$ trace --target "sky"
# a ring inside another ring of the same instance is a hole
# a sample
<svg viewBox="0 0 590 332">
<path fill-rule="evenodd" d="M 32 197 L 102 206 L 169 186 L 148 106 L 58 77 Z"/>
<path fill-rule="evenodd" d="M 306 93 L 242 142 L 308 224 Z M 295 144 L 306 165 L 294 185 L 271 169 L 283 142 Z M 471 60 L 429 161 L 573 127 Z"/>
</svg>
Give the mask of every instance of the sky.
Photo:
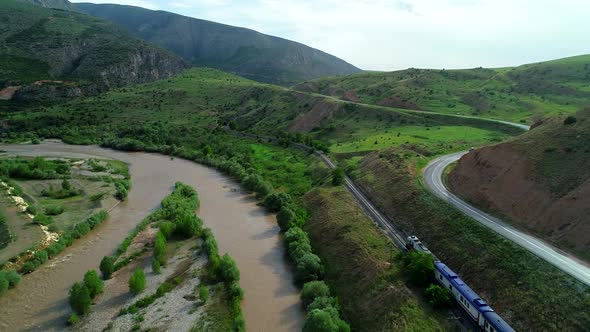
<svg viewBox="0 0 590 332">
<path fill-rule="evenodd" d="M 590 44 L 588 40 L 590 33 L 590 1 L 585 0 L 361 0 L 106 0 L 89 0 L 95 3 L 111 3 L 133 5 L 156 10 L 164 10 L 184 15 L 242 27 L 300 42 L 334 55 L 362 69 L 386 71 L 409 68 L 445 68 L 504 67 L 590 53 Z M 89 2 L 75 0 L 71 2 Z"/>
</svg>

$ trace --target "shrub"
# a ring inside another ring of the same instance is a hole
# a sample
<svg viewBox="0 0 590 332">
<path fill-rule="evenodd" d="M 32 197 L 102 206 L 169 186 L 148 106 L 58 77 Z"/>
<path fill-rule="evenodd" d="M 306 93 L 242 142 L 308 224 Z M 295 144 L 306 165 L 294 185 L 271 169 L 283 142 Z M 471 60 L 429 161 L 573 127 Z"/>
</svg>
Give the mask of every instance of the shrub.
<svg viewBox="0 0 590 332">
<path fill-rule="evenodd" d="M 42 250 L 37 250 L 34 255 L 35 259 L 36 260 L 40 262 L 40 264 L 41 264 L 45 263 L 48 259 L 48 255 L 46 251 Z"/>
<path fill-rule="evenodd" d="M 240 286 L 237 281 L 235 281 L 231 283 L 229 287 L 229 293 L 231 298 L 233 299 L 242 300 L 244 295 L 243 289 Z"/>
<path fill-rule="evenodd" d="M 72 313 L 68 318 L 67 323 L 70 327 L 71 326 L 78 324 L 80 322 L 80 318 L 79 317 L 76 313 Z"/>
<path fill-rule="evenodd" d="M 34 260 L 30 260 L 26 262 L 25 262 L 23 266 L 21 268 L 21 272 L 24 273 L 29 273 L 35 270 L 40 264 L 38 261 Z"/>
<path fill-rule="evenodd" d="M 296 279 L 300 282 L 304 282 L 316 280 L 323 278 L 324 273 L 324 269 L 320 259 L 318 256 L 312 253 L 307 253 L 296 260 Z"/>
<path fill-rule="evenodd" d="M 339 167 L 332 171 L 332 183 L 334 186 L 338 186 L 342 184 L 343 184 L 345 174 L 343 169 Z"/>
<path fill-rule="evenodd" d="M 321 297 L 316 297 L 307 307 L 307 311 L 311 311 L 315 309 L 317 309 L 338 308 L 338 304 L 336 298 L 332 297 L 323 296 Z"/>
<path fill-rule="evenodd" d="M 416 251 L 412 251 L 404 256 L 403 260 L 406 273 L 409 277 L 411 282 L 417 286 L 427 286 L 432 277 L 434 269 L 433 259 L 431 255 L 421 252 Z"/>
<path fill-rule="evenodd" d="M 33 222 L 36 224 L 45 225 L 45 226 L 50 224 L 53 223 L 53 218 L 52 218 L 49 216 L 42 214 L 38 214 L 34 217 Z"/>
<path fill-rule="evenodd" d="M 157 259 L 153 259 L 151 264 L 152 270 L 155 274 L 161 274 L 161 267 L 160 263 Z"/>
<path fill-rule="evenodd" d="M 207 302 L 209 296 L 209 292 L 206 286 L 202 284 L 200 284 L 199 287 L 199 299 L 202 303 L 206 303 L 206 300 Z"/>
<path fill-rule="evenodd" d="M 88 289 L 89 295 L 91 299 L 95 298 L 98 294 L 102 293 L 104 285 L 103 281 L 99 278 L 98 274 L 95 270 L 91 270 L 86 272 L 84 276 L 83 282 L 87 289 Z"/>
<path fill-rule="evenodd" d="M 268 208 L 271 212 L 279 212 L 283 206 L 288 206 L 289 202 L 291 201 L 291 197 L 287 194 L 283 192 L 278 192 L 280 193 L 273 193 L 267 196 L 263 203 L 264 206 Z"/>
<path fill-rule="evenodd" d="M 451 303 L 451 296 L 450 292 L 446 289 L 438 285 L 432 284 L 425 290 L 425 295 L 427 300 L 433 307 L 438 308 L 444 308 L 448 307 Z"/>
<path fill-rule="evenodd" d="M 315 309 L 309 312 L 305 321 L 303 329 L 304 332 L 349 332 L 350 328 L 347 323 L 339 318 L 337 310 L 333 308 L 326 309 Z"/>
<path fill-rule="evenodd" d="M 236 265 L 234 260 L 226 253 L 222 258 L 220 264 L 220 279 L 228 285 L 234 282 L 239 281 L 240 277 L 240 272 Z"/>
<path fill-rule="evenodd" d="M 301 296 L 302 303 L 307 307 L 309 305 L 317 298 L 324 297 L 330 297 L 330 292 L 329 287 L 322 281 L 311 281 L 304 284 L 302 289 Z"/>
<path fill-rule="evenodd" d="M 11 270 L 6 270 L 4 271 L 0 271 L 0 275 L 3 275 L 6 280 L 7 280 L 9 284 L 9 288 L 14 288 L 19 283 L 21 279 L 21 275 L 16 272 L 17 271 Z"/>
<path fill-rule="evenodd" d="M 88 312 L 90 308 L 91 300 L 89 292 L 86 286 L 82 283 L 75 283 L 71 289 L 69 295 L 69 301 L 70 305 L 76 314 L 83 315 Z"/>
<path fill-rule="evenodd" d="M 9 286 L 9 282 L 5 277 L 4 275 L 0 275 L 0 295 L 5 293 L 8 290 Z"/>
<path fill-rule="evenodd" d="M 33 205 L 28 205 L 26 209 L 26 212 L 32 215 L 36 215 L 37 214 L 37 210 L 35 206 Z"/>
<path fill-rule="evenodd" d="M 564 125 L 569 125 L 573 124 L 577 122 L 577 118 L 573 116 L 568 116 L 564 121 Z"/>
<path fill-rule="evenodd" d="M 129 288 L 131 292 L 135 295 L 139 294 L 140 293 L 145 289 L 146 285 L 146 283 L 145 274 L 143 270 L 139 268 L 137 268 L 133 273 L 130 278 L 129 281 Z"/>
<path fill-rule="evenodd" d="M 103 279 L 106 280 L 110 279 L 111 276 L 114 271 L 114 261 L 113 257 L 109 256 L 104 256 L 100 264 L 100 269 Z"/>
<path fill-rule="evenodd" d="M 165 256 L 166 252 L 166 239 L 164 235 L 163 235 L 161 231 L 159 231 L 156 235 L 155 246 L 154 244 L 153 254 L 154 258 L 159 261 L 161 265 L 165 265 L 166 264 L 166 260 Z"/>
<path fill-rule="evenodd" d="M 288 231 L 291 225 L 292 224 L 296 223 L 297 219 L 295 214 L 291 208 L 283 206 L 277 215 L 277 221 L 280 228 L 282 232 L 284 232 Z"/>
<path fill-rule="evenodd" d="M 45 207 L 45 211 L 44 211 L 46 215 L 53 216 L 61 214 L 64 212 L 64 207 L 61 205 L 51 205 L 53 206 L 49 206 Z"/>
<path fill-rule="evenodd" d="M 174 232 L 175 228 L 175 224 L 172 222 L 167 221 L 165 222 L 160 223 L 159 228 L 162 233 L 165 237 L 167 239 L 169 239 Z"/>
</svg>

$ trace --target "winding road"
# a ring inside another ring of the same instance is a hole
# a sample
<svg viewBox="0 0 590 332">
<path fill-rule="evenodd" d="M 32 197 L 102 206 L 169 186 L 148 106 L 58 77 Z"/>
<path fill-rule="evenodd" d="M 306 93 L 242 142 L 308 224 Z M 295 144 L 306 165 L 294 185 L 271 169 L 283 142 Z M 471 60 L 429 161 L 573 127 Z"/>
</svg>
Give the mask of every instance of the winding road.
<svg viewBox="0 0 590 332">
<path fill-rule="evenodd" d="M 443 156 L 431 161 L 424 170 L 424 179 L 427 188 L 438 197 L 450 204 L 478 222 L 494 231 L 505 238 L 510 240 L 531 252 L 542 259 L 552 264 L 564 272 L 584 283 L 590 286 L 590 267 L 585 263 L 541 240 L 518 230 L 499 219 L 484 212 L 470 205 L 449 191 L 443 181 L 444 170 L 451 164 L 470 152 L 464 151 Z M 511 124 L 527 130 L 530 128 L 517 124 Z"/>
</svg>

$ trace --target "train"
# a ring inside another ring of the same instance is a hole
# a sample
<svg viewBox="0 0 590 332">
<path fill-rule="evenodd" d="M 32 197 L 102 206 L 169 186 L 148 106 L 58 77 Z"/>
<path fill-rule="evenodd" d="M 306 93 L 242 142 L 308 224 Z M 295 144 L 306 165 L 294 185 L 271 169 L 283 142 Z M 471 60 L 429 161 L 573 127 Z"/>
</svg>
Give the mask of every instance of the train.
<svg viewBox="0 0 590 332">
<path fill-rule="evenodd" d="M 482 299 L 453 271 L 449 267 L 439 260 L 434 260 L 435 274 L 435 279 L 443 288 L 448 289 L 459 305 L 484 332 L 514 332 L 514 329 L 506 322 Z M 407 238 L 406 249 L 420 251 L 432 255 L 431 251 L 415 236 L 410 236 Z"/>
</svg>

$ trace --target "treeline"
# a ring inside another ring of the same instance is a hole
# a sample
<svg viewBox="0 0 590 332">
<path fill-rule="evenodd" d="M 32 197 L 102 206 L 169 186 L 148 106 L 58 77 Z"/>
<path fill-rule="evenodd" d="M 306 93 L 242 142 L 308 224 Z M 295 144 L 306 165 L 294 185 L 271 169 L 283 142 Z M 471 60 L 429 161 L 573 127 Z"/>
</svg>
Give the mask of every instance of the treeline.
<svg viewBox="0 0 590 332">
<path fill-rule="evenodd" d="M 6 217 L 0 210 L 0 249 L 2 249 L 9 245 L 12 240 L 10 232 L 8 228 Z"/>
<path fill-rule="evenodd" d="M 0 177 L 4 179 L 8 178 L 41 180 L 63 178 L 67 177 L 70 173 L 71 169 L 67 162 L 60 160 L 47 160 L 41 157 L 37 157 L 33 159 L 16 158 L 0 159 Z"/>
</svg>

